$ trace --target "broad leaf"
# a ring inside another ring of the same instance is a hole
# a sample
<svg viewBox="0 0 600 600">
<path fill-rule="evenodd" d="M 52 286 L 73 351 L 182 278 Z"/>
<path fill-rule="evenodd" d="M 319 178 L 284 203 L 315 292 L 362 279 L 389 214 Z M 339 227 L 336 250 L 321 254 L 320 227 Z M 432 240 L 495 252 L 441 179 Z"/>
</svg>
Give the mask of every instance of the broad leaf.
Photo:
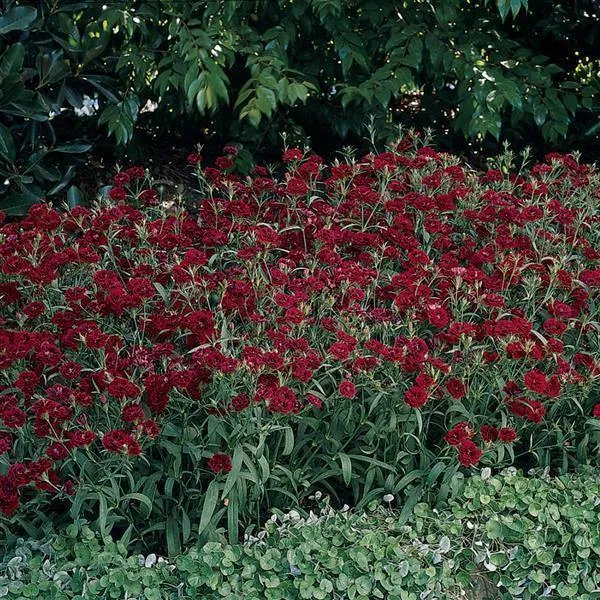
<svg viewBox="0 0 600 600">
<path fill-rule="evenodd" d="M 0 36 L 15 30 L 25 31 L 29 30 L 37 18 L 37 9 L 27 6 L 17 6 L 8 11 L 0 17 Z"/>
</svg>

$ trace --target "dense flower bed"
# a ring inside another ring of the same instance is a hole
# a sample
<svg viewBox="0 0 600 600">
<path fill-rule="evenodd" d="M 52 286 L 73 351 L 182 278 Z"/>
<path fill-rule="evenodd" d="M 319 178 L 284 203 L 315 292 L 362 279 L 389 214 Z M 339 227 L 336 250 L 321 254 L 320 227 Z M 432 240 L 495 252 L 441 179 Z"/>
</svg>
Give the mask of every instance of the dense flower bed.
<svg viewBox="0 0 600 600">
<path fill-rule="evenodd" d="M 459 466 L 534 464 L 565 468 L 599 450 L 599 327 L 598 322 L 600 177 L 568 156 L 552 155 L 525 174 L 507 175 L 497 168 L 477 175 L 454 158 L 405 138 L 384 153 L 326 164 L 316 155 L 293 148 L 284 152 L 285 174 L 275 177 L 259 166 L 248 179 L 231 174 L 236 148 L 228 148 L 215 167 L 203 167 L 200 155 L 189 156 L 199 180 L 198 216 L 163 206 L 142 167 L 120 171 L 108 198 L 90 209 L 78 207 L 64 214 L 45 204 L 35 205 L 24 220 L 0 228 L 0 508 L 5 518 L 29 528 L 70 496 L 73 514 L 96 510 L 101 528 L 134 522 L 140 537 L 165 531 L 172 550 L 197 535 L 208 535 L 226 514 L 231 535 L 236 535 L 239 521 L 256 519 L 262 506 L 296 506 L 316 488 L 356 502 L 440 481 L 446 486 Z"/>
</svg>

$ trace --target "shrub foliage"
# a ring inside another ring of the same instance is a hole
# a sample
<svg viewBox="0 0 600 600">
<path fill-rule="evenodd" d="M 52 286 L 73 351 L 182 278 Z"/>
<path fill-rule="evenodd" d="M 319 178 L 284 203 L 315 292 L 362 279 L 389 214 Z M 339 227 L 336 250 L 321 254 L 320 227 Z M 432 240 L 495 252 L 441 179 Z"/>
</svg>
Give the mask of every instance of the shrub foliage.
<svg viewBox="0 0 600 600">
<path fill-rule="evenodd" d="M 404 121 L 449 133 L 452 147 L 461 139 L 507 138 L 516 142 L 579 140 L 598 134 L 599 61 L 595 60 L 600 19 L 593 0 L 580 0 L 576 3 L 545 0 L 489 0 L 467 3 L 457 0 L 405 2 L 402 6 L 390 0 L 241 0 L 190 2 L 160 0 L 59 2 L 44 0 L 9 0 L 0 19 L 0 175 L 0 193 L 7 192 L 11 203 L 62 193 L 74 171 L 57 168 L 60 148 L 78 136 L 93 142 L 96 124 L 119 144 L 130 144 L 137 126 L 152 132 L 214 132 L 220 139 L 244 141 L 251 150 L 279 146 L 279 131 L 323 145 L 362 135 L 366 113 L 374 114 L 384 137 L 393 122 Z M 73 117 L 88 98 L 95 105 L 87 119 Z"/>
</svg>

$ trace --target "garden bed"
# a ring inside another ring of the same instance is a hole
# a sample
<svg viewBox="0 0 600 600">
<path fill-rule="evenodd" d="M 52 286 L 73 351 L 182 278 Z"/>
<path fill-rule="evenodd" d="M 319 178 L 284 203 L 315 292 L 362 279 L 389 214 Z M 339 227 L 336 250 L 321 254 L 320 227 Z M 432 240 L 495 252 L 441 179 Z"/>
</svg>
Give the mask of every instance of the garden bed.
<svg viewBox="0 0 600 600">
<path fill-rule="evenodd" d="M 237 149 L 231 146 L 209 167 L 197 153 L 187 157 L 197 182 L 194 216 L 185 209 L 186 198 L 165 207 L 147 172 L 139 166 L 120 171 L 106 197 L 89 207 L 62 212 L 46 204 L 35 205 L 23 220 L 0 226 L 0 523 L 10 544 L 18 534 L 39 538 L 47 527 L 64 527 L 74 519 L 85 518 L 103 535 L 131 529 L 137 548 L 177 555 L 187 546 L 220 538 L 223 527 L 232 544 L 274 509 L 309 509 L 316 491 L 329 495 L 337 508 L 346 503 L 360 510 L 389 493 L 405 506 L 405 516 L 420 500 L 445 501 L 457 471 L 507 467 L 541 467 L 564 473 L 597 458 L 600 441 L 598 288 L 600 284 L 598 213 L 600 178 L 596 171 L 569 156 L 549 155 L 544 163 L 527 168 L 504 156 L 487 172 L 475 172 L 451 155 L 436 152 L 411 133 L 380 154 L 355 158 L 350 152 L 330 165 L 307 150 L 287 148 L 280 173 L 258 166 L 248 178 L 233 173 Z"/>
</svg>

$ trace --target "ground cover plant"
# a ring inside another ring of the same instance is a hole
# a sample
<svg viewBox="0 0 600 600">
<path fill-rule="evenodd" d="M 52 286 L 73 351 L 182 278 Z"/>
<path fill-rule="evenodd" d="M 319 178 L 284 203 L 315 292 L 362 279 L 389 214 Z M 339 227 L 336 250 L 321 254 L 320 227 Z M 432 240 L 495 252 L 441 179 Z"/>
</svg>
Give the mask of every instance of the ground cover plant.
<svg viewBox="0 0 600 600">
<path fill-rule="evenodd" d="M 15 549 L 0 561 L 0 596 L 12 600 L 35 598 L 62 600 L 125 598 L 133 600 L 215 599 L 220 598 L 268 599 L 411 600 L 426 598 L 441 600 L 488 600 L 537 599 L 542 597 L 592 600 L 600 596 L 600 518 L 598 510 L 600 488 L 598 474 L 550 478 L 539 473 L 532 477 L 508 473 L 468 477 L 454 488 L 448 503 L 441 511 L 420 502 L 407 522 L 400 522 L 398 513 L 379 501 L 365 513 L 332 511 L 322 499 L 320 509 L 303 520 L 295 511 L 270 520 L 257 536 L 237 545 L 213 541 L 168 560 L 154 554 L 136 555 L 127 551 L 127 540 L 102 539 L 83 523 L 72 524 L 62 536 L 54 534 L 42 542 L 21 540 Z"/>
<path fill-rule="evenodd" d="M 0 523 L 9 541 L 19 529 L 34 537 L 73 518 L 88 518 L 102 534 L 127 530 L 139 545 L 177 554 L 185 544 L 214 538 L 222 525 L 233 542 L 241 530 L 262 521 L 270 507 L 303 508 L 317 489 L 329 494 L 334 502 L 361 506 L 388 493 L 402 501 L 401 519 L 406 519 L 426 489 L 435 485 L 439 501 L 447 497 L 458 469 L 515 465 L 564 471 L 597 458 L 600 441 L 598 288 L 600 175 L 571 156 L 552 155 L 530 169 L 513 165 L 506 155 L 488 172 L 476 173 L 454 157 L 421 144 L 416 133 L 407 134 L 382 153 L 355 158 L 349 152 L 329 166 L 310 151 L 289 147 L 283 155 L 284 173 L 257 166 L 248 178 L 232 173 L 237 148 L 228 146 L 213 166 L 205 166 L 199 153 L 187 157 L 199 180 L 194 211 L 162 204 L 144 168 L 134 166 L 118 173 L 108 196 L 92 207 L 60 212 L 46 204 L 34 205 L 22 221 L 5 223 L 0 229 Z"/>
</svg>

